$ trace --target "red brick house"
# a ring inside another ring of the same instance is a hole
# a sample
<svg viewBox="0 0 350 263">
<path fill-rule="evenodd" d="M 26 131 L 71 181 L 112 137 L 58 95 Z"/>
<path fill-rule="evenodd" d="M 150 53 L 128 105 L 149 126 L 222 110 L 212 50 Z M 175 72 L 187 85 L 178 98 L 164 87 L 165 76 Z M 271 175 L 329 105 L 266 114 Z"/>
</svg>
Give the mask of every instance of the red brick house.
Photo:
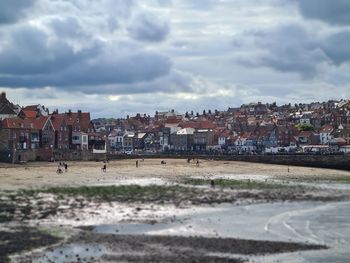
<svg viewBox="0 0 350 263">
<path fill-rule="evenodd" d="M 54 115 L 52 116 L 51 117 L 51 121 L 53 125 L 55 134 L 55 141 L 54 148 L 57 149 L 69 149 L 70 144 L 69 141 L 70 136 L 69 132 L 69 128 L 64 117 L 62 116 L 58 116 Z"/>
</svg>

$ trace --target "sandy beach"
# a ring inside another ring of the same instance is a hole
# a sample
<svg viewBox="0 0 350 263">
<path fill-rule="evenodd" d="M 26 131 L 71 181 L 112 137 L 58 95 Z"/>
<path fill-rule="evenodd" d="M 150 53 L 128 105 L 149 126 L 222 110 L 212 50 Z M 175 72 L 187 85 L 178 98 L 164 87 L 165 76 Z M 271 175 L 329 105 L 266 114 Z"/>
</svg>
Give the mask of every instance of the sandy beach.
<svg viewBox="0 0 350 263">
<path fill-rule="evenodd" d="M 294 179 L 309 180 L 328 180 L 346 178 L 350 177 L 350 172 L 339 170 L 290 166 L 288 171 L 289 166 L 240 162 L 216 161 L 200 160 L 199 168 L 193 161 L 188 164 L 186 159 L 165 159 L 166 165 L 160 165 L 161 159 L 151 159 L 139 160 L 139 169 L 135 164 L 136 160 L 132 159 L 128 160 L 112 161 L 107 164 L 107 172 L 103 173 L 101 169 L 104 163 L 100 162 L 68 162 L 68 173 L 56 174 L 58 163 L 30 163 L 22 165 L 14 165 L 0 164 L 0 190 L 12 190 L 64 186 L 82 186 L 106 184 L 116 184 L 121 180 L 145 179 L 156 178 L 172 182 L 176 182 L 179 180 L 190 177 L 205 177 L 229 175 L 233 178 L 242 179 L 264 179 L 269 178 L 290 180 Z"/>
<path fill-rule="evenodd" d="M 295 230 L 309 220 L 322 225 L 325 220 L 309 217 L 324 208 L 331 215 L 336 211 L 339 215 L 349 204 L 350 197 L 348 183 L 341 184 L 346 188 L 338 188 L 338 182 L 350 180 L 350 172 L 339 170 L 239 162 L 200 160 L 198 166 L 194 160 L 188 163 L 186 159 L 165 159 L 165 165 L 158 159 L 138 160 L 140 167 L 136 167 L 136 159 L 106 162 L 106 172 L 102 172 L 103 162 L 68 162 L 68 172 L 56 173 L 58 163 L 29 163 L 21 165 L 0 164 L 0 252 L 0 260 L 15 262 L 67 262 L 119 262 L 178 262 L 178 253 L 182 253 L 182 262 L 246 262 L 262 253 L 279 256 L 282 252 L 292 255 L 287 261 L 293 260 L 293 251 L 318 250 L 328 256 L 334 253 L 326 249 L 333 239 L 323 239 L 311 245 L 307 243 L 324 232 L 310 234 L 309 224 L 300 230 L 306 234 L 296 236 L 284 227 L 286 217 L 293 209 L 296 216 L 306 214 L 307 221 L 292 217 L 295 222 Z M 249 237 L 250 226 L 241 224 L 248 220 L 253 220 L 254 230 Z M 252 208 L 259 216 L 250 216 Z M 308 214 L 309 209 L 315 209 L 314 213 Z M 337 221 L 332 222 L 331 226 L 337 226 Z M 345 212 L 342 221 L 348 218 Z M 328 182 L 337 187 L 329 187 Z M 336 233 L 336 229 L 326 235 Z M 340 220 L 331 216 L 331 220 Z"/>
</svg>

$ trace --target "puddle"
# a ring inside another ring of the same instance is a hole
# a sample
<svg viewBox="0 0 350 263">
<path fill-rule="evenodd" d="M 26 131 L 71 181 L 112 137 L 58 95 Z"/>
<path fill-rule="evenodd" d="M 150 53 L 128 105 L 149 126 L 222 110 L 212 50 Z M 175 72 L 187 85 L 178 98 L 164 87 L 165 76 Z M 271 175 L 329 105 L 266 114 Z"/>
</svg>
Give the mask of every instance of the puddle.
<svg viewBox="0 0 350 263">
<path fill-rule="evenodd" d="M 249 180 L 264 181 L 269 179 L 270 181 L 271 177 L 271 176 L 255 174 L 206 174 L 208 175 L 196 176 L 192 176 L 189 178 L 202 179 L 209 179 L 207 178 L 214 179 L 222 179 L 241 180 Z"/>
<path fill-rule="evenodd" d="M 34 263 L 53 263 L 51 262 L 60 263 L 64 263 L 87 262 L 93 262 L 100 257 L 105 254 L 107 250 L 104 246 L 100 245 L 90 245 L 74 244 L 70 245 L 56 248 L 51 251 L 46 251 L 44 255 L 32 261 Z"/>
<path fill-rule="evenodd" d="M 331 203 L 313 202 L 300 202 L 296 203 L 280 203 L 249 205 L 245 206 L 224 205 L 198 210 L 192 208 L 190 213 L 185 216 L 177 216 L 166 219 L 166 223 L 146 224 L 127 224 L 101 225 L 95 227 L 94 232 L 103 233 L 141 235 L 202 236 L 207 237 L 226 237 L 261 240 L 310 243 L 326 245 L 331 248 L 327 250 L 301 252 L 253 258 L 257 262 L 347 262 L 350 258 L 350 224 L 350 202 L 335 202 Z"/>
<path fill-rule="evenodd" d="M 118 186 L 123 185 L 137 185 L 141 186 L 158 185 L 160 186 L 167 185 L 175 184 L 173 183 L 161 178 L 133 178 L 131 179 L 125 179 L 111 180 L 107 180 L 102 183 L 96 184 L 92 184 L 95 186 L 99 186 L 114 185 Z"/>
</svg>

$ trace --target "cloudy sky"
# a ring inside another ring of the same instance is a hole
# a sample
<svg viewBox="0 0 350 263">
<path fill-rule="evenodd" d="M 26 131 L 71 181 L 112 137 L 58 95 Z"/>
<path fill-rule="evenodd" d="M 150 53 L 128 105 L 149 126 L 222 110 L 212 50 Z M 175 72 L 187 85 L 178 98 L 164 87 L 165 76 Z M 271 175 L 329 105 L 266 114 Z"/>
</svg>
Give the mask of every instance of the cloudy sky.
<svg viewBox="0 0 350 263">
<path fill-rule="evenodd" d="M 139 112 L 153 113 L 157 110 L 177 109 L 182 112 L 187 110 L 220 109 L 256 101 L 284 103 L 319 101 L 333 99 L 350 98 L 350 0 L 132 0 L 0 0 L 0 90 L 5 91 L 11 100 L 22 105 L 40 103 L 52 108 L 92 111 L 92 117 L 120 117 Z"/>
</svg>

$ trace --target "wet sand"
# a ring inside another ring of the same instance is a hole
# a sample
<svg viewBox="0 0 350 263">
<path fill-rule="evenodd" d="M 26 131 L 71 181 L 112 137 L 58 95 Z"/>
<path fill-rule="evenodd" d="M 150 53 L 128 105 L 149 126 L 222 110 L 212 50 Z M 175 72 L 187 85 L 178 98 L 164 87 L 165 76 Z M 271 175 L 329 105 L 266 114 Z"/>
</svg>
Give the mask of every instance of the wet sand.
<svg viewBox="0 0 350 263">
<path fill-rule="evenodd" d="M 89 233 L 84 233 L 69 240 L 69 245 L 51 250 L 50 254 L 38 258 L 34 255 L 29 255 L 20 261 L 24 263 L 30 263 L 34 259 L 43 262 L 64 262 L 56 258 L 62 258 L 67 260 L 66 262 L 130 262 L 222 262 L 238 263 L 247 261 L 240 258 L 241 255 L 249 255 L 253 254 L 257 255 L 310 250 L 326 249 L 325 246 L 287 242 L 258 241 L 227 238 L 179 237 L 175 236 L 140 236 L 103 234 L 97 235 Z M 83 247 L 83 251 L 80 250 L 73 252 L 72 246 Z M 95 251 L 93 256 L 89 251 Z M 86 245 L 86 241 L 91 245 Z"/>
<path fill-rule="evenodd" d="M 104 163 L 100 162 L 68 162 L 68 173 L 57 174 L 56 171 L 58 163 L 30 163 L 22 165 L 14 165 L 0 164 L 0 190 L 13 190 L 48 187 L 81 186 L 103 184 L 114 184 L 121 180 L 125 180 L 158 178 L 167 181 L 176 182 L 184 178 L 191 177 L 205 177 L 225 175 L 235 176 L 239 179 L 245 179 L 273 178 L 289 180 L 297 179 L 308 180 L 323 180 L 345 178 L 350 178 L 350 172 L 346 171 L 318 168 L 298 167 L 290 166 L 288 172 L 288 166 L 280 165 L 263 164 L 242 162 L 215 161 L 201 160 L 198 168 L 193 161 L 189 165 L 185 159 L 166 159 L 166 165 L 160 165 L 161 159 L 145 159 L 145 162 L 139 161 L 139 169 L 135 165 L 135 160 L 128 160 L 112 161 L 107 164 L 107 172 L 103 173 L 101 169 Z"/>
</svg>

